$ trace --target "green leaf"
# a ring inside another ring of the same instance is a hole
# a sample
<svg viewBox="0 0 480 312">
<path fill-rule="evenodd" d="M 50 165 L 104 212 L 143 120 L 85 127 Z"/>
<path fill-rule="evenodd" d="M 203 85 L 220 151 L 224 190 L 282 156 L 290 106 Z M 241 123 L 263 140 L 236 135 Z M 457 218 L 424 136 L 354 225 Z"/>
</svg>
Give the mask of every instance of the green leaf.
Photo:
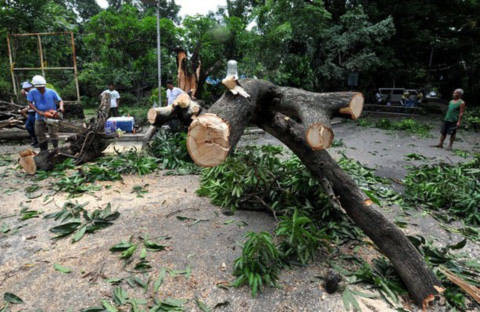
<svg viewBox="0 0 480 312">
<path fill-rule="evenodd" d="M 144 242 L 144 246 L 149 249 L 156 251 L 160 251 L 164 250 L 166 246 L 158 244 L 154 242 L 149 240 L 145 240 Z"/>
<path fill-rule="evenodd" d="M 50 232 L 57 234 L 58 235 L 54 238 L 59 238 L 70 235 L 71 234 L 76 231 L 81 224 L 81 222 L 77 221 L 72 221 L 74 222 L 70 222 L 56 226 L 50 229 Z"/>
<path fill-rule="evenodd" d="M 147 251 L 146 248 L 142 248 L 139 256 L 140 259 L 145 259 L 147 255 Z"/>
<path fill-rule="evenodd" d="M 113 292 L 113 300 L 116 305 L 123 305 L 127 303 L 128 296 L 124 289 L 120 287 L 116 287 Z"/>
<path fill-rule="evenodd" d="M 466 243 L 467 243 L 467 239 L 465 237 L 465 239 L 461 241 L 456 244 L 452 245 L 448 245 L 447 248 L 448 249 L 456 250 L 461 249 L 464 247 L 465 247 Z"/>
<path fill-rule="evenodd" d="M 6 292 L 5 291 L 3 299 L 8 303 L 16 304 L 20 304 L 23 303 L 23 300 L 19 297 L 12 293 Z"/>
<path fill-rule="evenodd" d="M 112 305 L 111 303 L 106 300 L 102 300 L 102 303 L 103 307 L 107 310 L 105 311 L 112 312 L 118 312 L 117 308 Z"/>
<path fill-rule="evenodd" d="M 362 311 L 358 302 L 351 291 L 347 288 L 346 287 L 342 295 L 342 298 L 346 312 L 351 310 L 351 306 L 354 310 L 358 311 Z"/>
<path fill-rule="evenodd" d="M 111 247 L 110 250 L 112 252 L 117 252 L 126 250 L 133 246 L 135 244 L 128 242 L 123 241 Z"/>
<path fill-rule="evenodd" d="M 126 250 L 122 252 L 121 257 L 121 258 L 126 259 L 130 258 L 133 255 L 137 248 L 137 246 L 138 245 L 134 244 Z"/>
<path fill-rule="evenodd" d="M 195 298 L 195 301 L 199 309 L 204 312 L 212 312 L 212 310 L 204 303 L 197 298 Z"/>
<path fill-rule="evenodd" d="M 157 279 L 154 284 L 154 293 L 157 293 L 164 280 L 166 276 L 166 272 L 165 268 L 162 268 L 160 271 L 159 275 Z"/>
<path fill-rule="evenodd" d="M 86 225 L 83 225 L 75 234 L 72 239 L 73 244 L 74 243 L 77 242 L 82 239 L 85 234 L 87 227 Z"/>
<path fill-rule="evenodd" d="M 111 279 L 107 279 L 106 281 L 111 284 L 115 285 L 120 283 L 123 279 L 121 278 L 109 278 Z"/>
<path fill-rule="evenodd" d="M 55 270 L 60 272 L 63 273 L 68 274 L 72 272 L 73 271 L 69 268 L 62 266 L 58 264 L 55 264 L 53 265 Z"/>
</svg>

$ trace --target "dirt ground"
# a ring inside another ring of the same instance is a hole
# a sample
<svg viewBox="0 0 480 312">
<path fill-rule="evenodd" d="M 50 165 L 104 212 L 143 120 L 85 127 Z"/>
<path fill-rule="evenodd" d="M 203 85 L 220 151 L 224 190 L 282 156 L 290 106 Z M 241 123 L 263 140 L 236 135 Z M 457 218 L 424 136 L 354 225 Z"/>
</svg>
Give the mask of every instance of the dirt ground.
<svg viewBox="0 0 480 312">
<path fill-rule="evenodd" d="M 328 295 L 322 287 L 322 277 L 326 272 L 325 256 L 320 253 L 313 263 L 304 267 L 295 266 L 281 271 L 279 289 L 267 288 L 263 293 L 252 299 L 248 288 L 225 288 L 217 286 L 233 281 L 232 270 L 233 262 L 240 254 L 244 234 L 249 231 L 271 231 L 275 225 L 274 219 L 267 214 L 240 210 L 234 216 L 226 216 L 206 198 L 197 197 L 195 192 L 199 184 L 199 176 L 166 176 L 162 171 L 145 176 L 125 176 L 123 181 L 99 183 L 104 186 L 101 190 L 68 200 L 64 193 L 54 194 L 48 188 L 51 179 L 35 182 L 11 164 L 0 168 L 0 228 L 4 223 L 12 230 L 7 233 L 0 232 L 0 294 L 11 292 L 22 298 L 25 304 L 11 305 L 11 311 L 78 311 L 87 307 L 100 305 L 101 300 L 111 298 L 114 287 L 106 280 L 114 278 L 122 278 L 121 286 L 131 297 L 148 300 L 169 298 L 186 299 L 185 311 L 201 311 L 194 301 L 196 297 L 215 311 L 345 311 L 340 293 Z M 428 147 L 436 142 L 439 123 L 434 123 L 433 138 L 421 138 L 404 133 L 391 133 L 380 129 L 359 127 L 351 122 L 334 125 L 335 138 L 343 141 L 344 145 L 331 150 L 337 158 L 341 152 L 376 170 L 378 175 L 401 180 L 406 172 L 405 167 L 411 164 L 466 161 L 452 152 Z M 44 214 L 58 211 L 67 200 L 88 202 L 87 209 L 103 208 L 109 203 L 122 214 L 113 225 L 93 234 L 88 234 L 79 242 L 72 244 L 70 239 L 52 240 L 53 234 L 47 230 L 59 223 L 51 219 L 35 218 L 20 222 L 18 213 L 22 207 L 39 210 Z M 159 252 L 148 252 L 147 259 L 153 267 L 145 274 L 132 273 L 118 255 L 108 251 L 110 247 L 123 240 L 146 235 L 169 247 Z M 461 237 L 445 232 L 430 215 L 420 212 L 406 217 L 409 224 L 405 231 L 410 234 L 419 233 L 441 244 L 458 241 Z M 455 148 L 480 153 L 480 139 L 478 135 L 461 132 Z M 395 311 L 379 298 L 371 299 L 359 298 L 363 311 Z M 281 144 L 275 139 L 265 134 L 244 136 L 241 144 Z M 185 272 L 167 275 L 157 294 L 152 286 L 163 268 Z M 124 281 L 133 275 L 151 283 L 148 290 L 129 285 Z M 2 145 L 0 154 L 11 154 L 12 159 L 16 158 L 15 153 L 22 149 L 22 145 Z M 42 186 L 32 200 L 28 198 L 24 188 L 35 183 Z M 428 157 L 427 161 L 405 161 L 405 154 L 418 153 Z M 147 185 L 148 192 L 138 199 L 132 190 L 135 185 Z M 469 242 L 466 249 L 475 258 L 480 255 L 480 246 Z M 401 213 L 397 208 L 383 211 L 391 220 Z M 59 264 L 72 270 L 68 275 L 54 270 L 54 264 Z M 53 201 L 44 203 L 46 195 L 53 195 Z M 401 185 L 395 185 L 396 189 L 401 190 Z M 376 253 L 370 247 L 369 254 Z M 364 293 L 369 291 L 358 286 Z M 439 305 L 437 310 L 445 310 Z"/>
</svg>

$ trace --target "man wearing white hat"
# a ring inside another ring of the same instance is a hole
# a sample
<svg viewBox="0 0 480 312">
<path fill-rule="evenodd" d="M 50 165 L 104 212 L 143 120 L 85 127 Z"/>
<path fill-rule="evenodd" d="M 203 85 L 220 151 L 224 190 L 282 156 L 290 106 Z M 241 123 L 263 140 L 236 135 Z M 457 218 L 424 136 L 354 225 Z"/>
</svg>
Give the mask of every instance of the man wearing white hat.
<svg viewBox="0 0 480 312">
<path fill-rule="evenodd" d="M 21 113 L 27 118 L 25 123 L 25 127 L 29 134 L 32 141 L 31 145 L 34 147 L 38 147 L 38 143 L 37 139 L 35 135 L 35 128 L 34 130 L 35 122 L 35 111 L 28 105 L 26 105 L 28 106 L 21 110 Z M 28 93 L 33 87 L 33 85 L 29 82 L 27 81 L 22 83 L 22 88 L 21 92 L 26 98 L 28 94 Z"/>
<path fill-rule="evenodd" d="M 37 75 L 32 78 L 32 83 L 35 88 L 30 91 L 27 96 L 27 99 L 31 108 L 35 110 L 36 113 L 35 118 L 35 133 L 36 133 L 41 151 L 48 151 L 48 140 L 46 136 L 47 130 L 54 149 L 58 149 L 58 125 L 55 123 L 51 123 L 47 124 L 45 118 L 56 118 L 58 115 L 58 111 L 64 112 L 64 104 L 57 92 L 46 87 L 46 82 L 45 78 L 39 75 Z M 57 108 L 57 103 L 59 107 Z"/>
</svg>

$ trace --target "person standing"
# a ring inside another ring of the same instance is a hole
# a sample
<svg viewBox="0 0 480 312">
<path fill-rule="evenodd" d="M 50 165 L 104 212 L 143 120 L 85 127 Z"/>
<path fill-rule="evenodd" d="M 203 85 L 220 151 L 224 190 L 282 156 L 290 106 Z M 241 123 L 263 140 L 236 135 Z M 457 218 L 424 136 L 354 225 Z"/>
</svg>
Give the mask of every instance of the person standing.
<svg viewBox="0 0 480 312">
<path fill-rule="evenodd" d="M 108 89 L 107 89 L 101 93 L 101 96 L 106 93 L 110 94 L 110 116 L 117 117 L 119 116 L 119 112 L 118 109 L 120 101 L 120 96 L 119 92 L 115 90 L 115 87 L 113 83 L 108 84 Z"/>
<path fill-rule="evenodd" d="M 167 101 L 167 106 L 168 106 L 172 105 L 178 96 L 185 93 L 186 92 L 176 86 L 175 88 L 172 81 L 167 81 L 167 89 L 166 93 Z"/>
<path fill-rule="evenodd" d="M 46 136 L 48 130 L 49 137 L 54 149 L 58 149 L 58 124 L 52 123 L 46 123 L 46 117 L 51 118 L 55 118 L 59 111 L 63 113 L 64 111 L 64 104 L 57 92 L 46 87 L 46 81 L 44 77 L 39 75 L 37 75 L 32 78 L 32 83 L 35 88 L 29 91 L 27 95 L 27 100 L 31 108 L 36 112 L 35 117 L 35 132 L 37 136 L 39 146 L 41 151 L 48 151 L 48 140 Z"/>
<path fill-rule="evenodd" d="M 33 147 L 38 147 L 38 141 L 36 136 L 34 127 L 35 125 L 35 110 L 34 110 L 29 106 L 31 105 L 27 105 L 25 108 L 20 111 L 26 118 L 25 127 L 29 134 L 32 142 L 31 145 Z M 29 82 L 27 81 L 22 83 L 22 92 L 21 90 L 22 95 L 26 98 L 27 98 L 28 93 L 33 87 L 33 85 Z"/>
<path fill-rule="evenodd" d="M 448 107 L 441 130 L 441 135 L 439 143 L 433 147 L 443 148 L 443 144 L 445 139 L 448 133 L 450 136 L 450 140 L 449 145 L 446 149 L 451 150 L 454 141 L 456 136 L 456 130 L 460 127 L 462 118 L 465 110 L 466 104 L 462 99 L 464 91 L 461 89 L 456 89 L 453 93 L 453 99 L 449 103 Z"/>
</svg>

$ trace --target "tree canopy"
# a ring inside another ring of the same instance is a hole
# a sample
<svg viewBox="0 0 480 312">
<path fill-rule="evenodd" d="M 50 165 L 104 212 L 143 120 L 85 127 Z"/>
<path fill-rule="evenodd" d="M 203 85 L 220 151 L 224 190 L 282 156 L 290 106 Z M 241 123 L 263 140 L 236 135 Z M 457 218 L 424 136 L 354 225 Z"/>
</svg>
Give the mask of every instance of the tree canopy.
<svg viewBox="0 0 480 312">
<path fill-rule="evenodd" d="M 241 75 L 267 79 L 277 84 L 294 86 L 313 91 L 329 91 L 356 88 L 369 95 L 378 87 L 436 88 L 447 97 L 453 88 L 464 88 L 468 103 L 473 105 L 480 92 L 480 53 L 478 16 L 480 12 L 480 2 L 476 0 L 430 1 L 402 1 L 382 0 L 378 1 L 302 0 L 227 0 L 226 6 L 208 14 L 182 17 L 178 16 L 180 7 L 172 0 L 161 0 L 160 6 L 162 41 L 162 77 L 166 80 L 176 78 L 175 48 L 180 46 L 191 55 L 197 52 L 203 65 L 199 85 L 199 96 L 211 102 L 222 89 L 205 83 L 206 78 L 218 79 L 223 77 L 228 59 L 237 59 Z M 82 99 L 86 103 L 94 102 L 98 94 L 110 82 L 114 82 L 129 104 L 146 103 L 156 88 L 156 21 L 154 5 L 146 1 L 110 0 L 108 8 L 102 9 L 93 1 L 65 0 L 2 0 L 0 4 L 0 41 L 6 42 L 7 33 L 43 32 L 72 30 L 75 36 Z M 13 95 L 6 43 L 0 51 L 0 98 L 8 99 Z M 15 62 L 33 66 L 39 62 L 35 43 L 20 40 L 15 43 Z M 48 50 L 49 64 L 66 61 L 69 54 L 65 41 L 53 42 Z M 48 77 L 53 84 L 59 86 L 61 94 L 75 94 L 73 85 L 64 73 Z M 358 86 L 348 86 L 347 79 L 350 74 L 358 74 Z M 27 72 L 24 77 L 33 76 L 37 72 Z"/>
</svg>

